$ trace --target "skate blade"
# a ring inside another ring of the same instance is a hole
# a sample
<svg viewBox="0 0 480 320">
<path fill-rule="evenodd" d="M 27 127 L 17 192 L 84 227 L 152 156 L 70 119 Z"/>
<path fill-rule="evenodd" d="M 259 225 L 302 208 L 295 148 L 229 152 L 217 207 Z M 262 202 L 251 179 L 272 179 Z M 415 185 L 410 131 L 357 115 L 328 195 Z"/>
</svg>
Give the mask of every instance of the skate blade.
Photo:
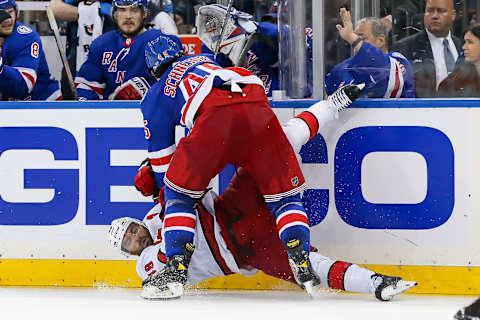
<svg viewBox="0 0 480 320">
<path fill-rule="evenodd" d="M 146 286 L 144 287 L 140 296 L 145 299 L 150 300 L 163 300 L 176 299 L 180 298 L 183 294 L 183 285 L 176 283 L 167 284 L 167 288 L 163 289 L 153 286 Z"/>
<path fill-rule="evenodd" d="M 318 285 L 314 285 L 314 281 L 312 280 L 304 283 L 303 284 L 305 290 L 312 299 L 314 299 L 318 298 L 320 294 L 318 289 L 321 287 Z"/>
<path fill-rule="evenodd" d="M 388 301 L 392 299 L 394 296 L 402 293 L 413 288 L 413 287 L 417 286 L 417 282 L 411 281 L 399 280 L 396 285 L 391 285 L 383 289 L 381 293 L 382 298 Z"/>
</svg>

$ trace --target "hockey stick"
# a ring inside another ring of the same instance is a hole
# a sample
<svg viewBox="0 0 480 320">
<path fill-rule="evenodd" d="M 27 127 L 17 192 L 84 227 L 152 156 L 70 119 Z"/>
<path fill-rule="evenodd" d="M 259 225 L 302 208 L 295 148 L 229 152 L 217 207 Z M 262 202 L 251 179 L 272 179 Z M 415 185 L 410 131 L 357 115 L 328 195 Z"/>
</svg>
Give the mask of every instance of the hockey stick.
<svg viewBox="0 0 480 320">
<path fill-rule="evenodd" d="M 230 14 L 233 2 L 233 0 L 229 0 L 229 1 L 226 14 L 224 19 L 220 36 L 218 40 L 214 51 L 214 58 L 215 60 L 218 53 L 219 49 L 219 48 L 225 34 L 226 30 L 226 26 L 231 14 Z"/>
<path fill-rule="evenodd" d="M 68 84 L 72 94 L 74 100 L 77 100 L 77 94 L 74 83 L 72 74 L 69 66 L 67 57 L 62 44 L 59 31 L 58 26 L 55 19 L 54 14 L 49 4 L 46 7 L 46 11 L 49 23 L 51 28 L 54 33 L 54 35 L 57 46 L 62 62 L 65 71 Z"/>
</svg>

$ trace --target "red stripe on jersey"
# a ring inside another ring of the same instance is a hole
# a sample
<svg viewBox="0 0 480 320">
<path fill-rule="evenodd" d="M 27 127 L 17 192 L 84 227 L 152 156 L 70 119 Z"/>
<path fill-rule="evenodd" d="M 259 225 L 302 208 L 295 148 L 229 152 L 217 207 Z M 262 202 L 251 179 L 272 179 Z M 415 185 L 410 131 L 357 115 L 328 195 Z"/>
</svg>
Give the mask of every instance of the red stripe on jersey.
<svg viewBox="0 0 480 320">
<path fill-rule="evenodd" d="M 82 82 L 82 84 L 83 84 L 87 86 L 98 94 L 101 95 L 103 95 L 103 89 L 98 87 L 92 86 L 88 84 Z M 76 87 L 80 84 L 79 82 L 75 82 L 75 87 Z"/>
<path fill-rule="evenodd" d="M 351 263 L 340 261 L 336 261 L 330 268 L 328 274 L 328 286 L 332 289 L 341 290 L 345 291 L 344 280 L 345 274 L 347 269 L 353 264 Z"/>
<path fill-rule="evenodd" d="M 35 78 L 31 75 L 25 72 L 21 72 L 22 74 L 23 75 L 29 79 L 32 85 L 32 88 L 35 84 Z"/>
<path fill-rule="evenodd" d="M 169 163 L 170 163 L 171 158 L 173 157 L 173 153 L 169 155 L 164 157 L 151 159 L 150 160 L 151 165 L 159 166 L 160 165 L 165 165 Z"/>
<path fill-rule="evenodd" d="M 214 221 L 213 216 L 208 213 L 203 206 L 200 205 L 198 209 L 198 216 L 200 220 L 202 228 L 206 241 L 215 260 L 222 271 L 226 275 L 233 274 L 233 273 L 222 256 L 217 242 L 215 238 L 214 231 Z"/>
<path fill-rule="evenodd" d="M 302 119 L 307 125 L 308 126 L 310 131 L 310 135 L 309 140 L 311 139 L 317 134 L 319 126 L 317 118 L 310 112 L 306 111 L 304 111 L 297 116 L 297 118 Z"/>
<path fill-rule="evenodd" d="M 201 64 L 201 66 L 211 70 L 215 70 L 220 69 L 220 67 L 210 63 L 203 63 L 205 64 Z"/>
<path fill-rule="evenodd" d="M 299 222 L 308 226 L 309 224 L 307 217 L 303 214 L 295 212 L 294 212 L 287 214 L 280 219 L 277 224 L 277 228 L 278 232 L 286 225 L 290 223 L 297 222 Z"/>
<path fill-rule="evenodd" d="M 391 94 L 390 97 L 391 98 L 395 98 L 399 90 L 400 85 L 399 72 L 398 64 L 395 64 L 395 84 L 394 89 Z"/>
<path fill-rule="evenodd" d="M 164 253 L 162 253 L 159 249 L 157 257 L 160 262 L 164 264 L 168 263 L 167 262 L 167 259 Z"/>
<path fill-rule="evenodd" d="M 195 229 L 195 224 L 196 222 L 194 218 L 182 216 L 177 216 L 169 217 L 168 214 L 165 218 L 164 223 L 164 229 L 171 227 L 186 227 L 190 228 Z"/>
<path fill-rule="evenodd" d="M 254 75 L 251 72 L 244 68 L 238 67 L 227 67 L 229 68 L 224 68 L 226 69 L 237 73 L 242 76 L 247 76 Z"/>
<path fill-rule="evenodd" d="M 183 112 L 182 118 L 181 122 L 185 124 L 185 118 L 192 101 L 195 96 L 196 93 L 198 93 L 200 88 L 205 82 L 202 82 L 197 88 L 197 89 L 194 94 L 191 95 L 188 100 L 186 104 L 185 108 Z"/>
</svg>

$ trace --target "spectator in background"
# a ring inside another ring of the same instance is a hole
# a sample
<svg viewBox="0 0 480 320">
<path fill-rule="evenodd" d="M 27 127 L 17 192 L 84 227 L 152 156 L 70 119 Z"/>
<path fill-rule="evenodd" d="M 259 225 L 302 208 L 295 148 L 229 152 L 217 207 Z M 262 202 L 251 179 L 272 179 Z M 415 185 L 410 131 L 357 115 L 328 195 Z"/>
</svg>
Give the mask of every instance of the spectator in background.
<svg viewBox="0 0 480 320">
<path fill-rule="evenodd" d="M 0 100 L 61 100 L 62 98 L 58 82 L 51 78 L 40 38 L 37 32 L 30 27 L 23 24 L 17 21 L 17 16 L 18 12 L 15 0 L 5 0 L 0 2 Z"/>
<path fill-rule="evenodd" d="M 330 73 L 326 75 L 325 82 L 326 93 L 330 95 L 338 89 L 346 84 L 356 84 L 365 83 L 366 87 L 362 90 L 362 96 L 372 98 L 408 98 L 415 97 L 414 92 L 414 87 L 413 70 L 408 60 L 403 56 L 396 52 L 388 52 L 388 33 L 386 25 L 379 19 L 374 17 L 363 18 L 358 22 L 357 27 L 354 31 L 350 13 L 345 8 L 341 8 L 339 12 L 344 25 L 337 25 L 337 29 L 341 37 L 351 45 L 354 51 L 354 56 L 342 62 L 334 67 Z"/>
<path fill-rule="evenodd" d="M 437 96 L 437 88 L 441 81 L 446 78 L 449 73 L 453 71 L 456 62 L 461 50 L 461 40 L 451 34 L 450 30 L 455 20 L 456 14 L 453 4 L 453 0 L 427 0 L 424 15 L 424 21 L 425 29 L 421 32 L 401 40 L 392 46 L 393 50 L 402 53 L 411 62 L 414 71 L 416 96 L 420 98 Z"/>
<path fill-rule="evenodd" d="M 90 45 L 100 35 L 116 28 L 110 15 L 111 9 L 110 1 L 104 1 L 56 0 L 50 0 L 50 6 L 56 18 L 62 21 L 68 21 L 67 32 L 66 53 L 71 71 L 74 78 L 82 64 L 86 61 Z M 65 72 L 62 72 L 62 92 L 66 100 L 72 98 L 66 76 Z"/>
<path fill-rule="evenodd" d="M 141 99 L 155 79 L 148 69 L 144 61 L 144 49 L 147 42 L 165 34 L 158 30 L 145 28 L 147 13 L 147 0 L 113 0 L 112 15 L 118 29 L 102 35 L 93 41 L 87 59 L 78 72 L 75 81 L 79 99 L 84 100 L 96 100 L 100 99 L 107 100 L 137 100 Z M 171 39 L 179 43 L 181 42 L 176 36 L 170 35 Z"/>
<path fill-rule="evenodd" d="M 160 30 L 165 34 L 178 35 L 178 30 L 175 22 L 172 17 L 174 12 L 173 5 L 171 0 L 152 0 L 148 2 L 149 16 L 151 18 L 150 23 L 154 28 Z"/>
<path fill-rule="evenodd" d="M 478 24 L 468 28 L 468 29 L 464 36 L 465 42 L 463 46 L 464 54 L 465 58 L 456 66 L 455 70 L 451 73 L 440 83 L 438 91 L 440 97 L 480 97 L 480 25 Z"/>
</svg>

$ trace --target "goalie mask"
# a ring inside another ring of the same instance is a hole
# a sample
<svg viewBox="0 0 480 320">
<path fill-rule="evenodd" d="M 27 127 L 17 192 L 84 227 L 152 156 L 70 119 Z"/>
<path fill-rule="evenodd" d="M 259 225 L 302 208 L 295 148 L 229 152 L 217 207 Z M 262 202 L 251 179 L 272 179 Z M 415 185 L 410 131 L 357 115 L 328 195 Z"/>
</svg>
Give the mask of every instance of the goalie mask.
<svg viewBox="0 0 480 320">
<path fill-rule="evenodd" d="M 225 25 L 225 30 L 223 38 L 221 39 L 218 51 L 228 56 L 235 66 L 239 66 L 243 60 L 246 52 L 245 48 L 250 35 L 252 35 L 257 30 L 257 24 L 252 20 L 252 16 L 231 7 L 230 16 Z M 200 7 L 196 19 L 196 26 L 198 35 L 202 42 L 213 52 L 214 52 L 222 32 L 222 28 L 227 12 L 227 7 L 221 5 L 213 4 Z"/>
<path fill-rule="evenodd" d="M 147 228 L 146 224 L 140 220 L 128 217 L 122 217 L 124 218 L 119 218 L 112 221 L 108 233 L 108 238 L 112 247 L 128 257 L 132 254 L 131 253 L 122 248 L 122 243 L 126 233 L 127 229 L 131 223 L 135 223 L 146 228 Z"/>
<path fill-rule="evenodd" d="M 145 61 L 149 70 L 158 78 L 163 74 L 170 65 L 180 57 L 183 56 L 183 48 L 177 37 L 163 35 L 147 43 L 145 50 Z"/>
</svg>

